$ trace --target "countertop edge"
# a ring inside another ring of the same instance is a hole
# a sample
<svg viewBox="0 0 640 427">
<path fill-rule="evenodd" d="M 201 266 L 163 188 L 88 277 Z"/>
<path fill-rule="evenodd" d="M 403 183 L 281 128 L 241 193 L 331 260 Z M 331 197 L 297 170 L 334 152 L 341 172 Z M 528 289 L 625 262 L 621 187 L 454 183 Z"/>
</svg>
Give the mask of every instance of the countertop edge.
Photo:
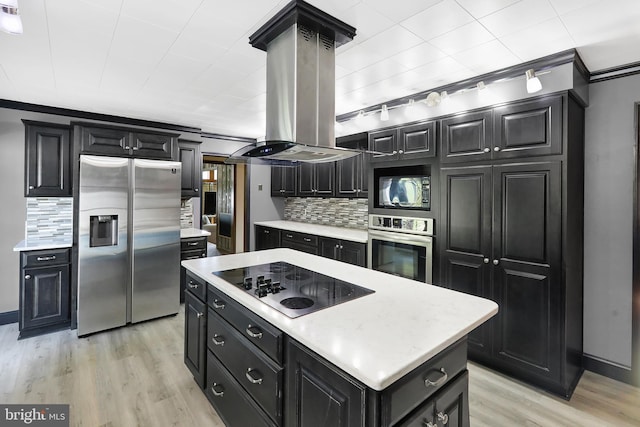
<svg viewBox="0 0 640 427">
<path fill-rule="evenodd" d="M 23 240 L 16 244 L 13 248 L 13 252 L 19 252 L 41 250 L 53 249 L 70 248 L 73 246 L 73 242 L 71 240 L 67 241 L 59 241 L 61 242 L 53 241 L 49 242 L 47 241 L 33 242 L 35 241 L 29 242 L 27 240 Z"/>
<path fill-rule="evenodd" d="M 361 243 L 368 243 L 368 235 L 367 230 L 361 229 L 334 226 L 322 224 L 315 224 L 284 220 L 274 220 L 272 221 L 260 221 L 254 222 L 254 225 L 264 226 L 284 230 L 307 233 L 325 237 L 335 238 L 345 240 Z"/>
</svg>

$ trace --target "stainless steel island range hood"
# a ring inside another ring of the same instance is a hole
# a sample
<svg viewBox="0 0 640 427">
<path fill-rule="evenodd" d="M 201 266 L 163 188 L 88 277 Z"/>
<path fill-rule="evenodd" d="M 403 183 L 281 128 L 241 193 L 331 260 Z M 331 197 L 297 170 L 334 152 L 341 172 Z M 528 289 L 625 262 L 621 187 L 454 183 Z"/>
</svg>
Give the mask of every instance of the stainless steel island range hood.
<svg viewBox="0 0 640 427">
<path fill-rule="evenodd" d="M 235 152 L 229 157 L 230 162 L 249 162 L 279 164 L 295 162 L 330 162 L 354 156 L 360 152 L 335 147 L 335 48 L 353 39 L 355 32 L 354 28 L 301 0 L 293 0 L 250 37 L 250 45 L 267 52 L 266 134 L 265 141 L 256 143 Z"/>
</svg>

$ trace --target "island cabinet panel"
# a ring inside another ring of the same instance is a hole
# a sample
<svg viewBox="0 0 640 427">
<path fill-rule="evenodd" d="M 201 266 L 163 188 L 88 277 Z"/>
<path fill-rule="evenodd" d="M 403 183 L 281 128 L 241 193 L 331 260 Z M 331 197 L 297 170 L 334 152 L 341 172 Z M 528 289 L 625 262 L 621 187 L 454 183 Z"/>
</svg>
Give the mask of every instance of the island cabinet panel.
<svg viewBox="0 0 640 427">
<path fill-rule="evenodd" d="M 260 250 L 278 248 L 281 246 L 281 233 L 279 229 L 257 225 L 255 225 L 255 229 L 256 237 L 255 246 L 256 250 Z"/>
<path fill-rule="evenodd" d="M 25 154 L 26 158 L 25 167 L 25 197 L 48 197 L 71 196 L 71 170 L 70 161 L 71 157 L 70 130 L 68 126 L 58 126 L 51 124 L 25 121 Z"/>
<path fill-rule="evenodd" d="M 52 249 L 50 250 L 27 251 L 21 253 L 20 269 L 21 273 L 20 288 L 19 323 L 19 339 L 68 327 L 70 323 L 70 249 Z"/>
<path fill-rule="evenodd" d="M 296 176 L 298 167 L 271 166 L 271 197 L 291 197 L 296 195 Z"/>
<path fill-rule="evenodd" d="M 367 398 L 367 387 L 340 371 L 324 360 L 293 340 L 288 340 L 286 347 L 286 357 L 287 363 L 285 397 L 286 401 L 285 426 L 290 427 L 311 427 L 334 426 L 351 427 L 367 425 L 365 409 Z"/>
<path fill-rule="evenodd" d="M 442 283 L 445 287 L 481 297 L 492 298 L 491 268 L 490 259 L 492 251 L 492 166 L 481 167 L 441 168 L 442 195 L 443 193 L 441 224 L 444 231 L 443 248 L 441 255 L 441 271 Z M 471 352 L 490 355 L 492 347 L 492 328 L 490 320 L 468 334 L 468 344 Z"/>
<path fill-rule="evenodd" d="M 185 274 L 187 283 L 185 294 L 185 320 L 184 343 L 184 362 L 193 375 L 196 382 L 201 388 L 205 388 L 206 368 L 207 311 L 205 301 L 206 286 L 203 281 L 187 271 Z"/>
<path fill-rule="evenodd" d="M 319 243 L 318 254 L 324 257 L 337 260 L 364 267 L 366 267 L 366 245 L 367 244 L 325 237 L 319 237 Z"/>
</svg>

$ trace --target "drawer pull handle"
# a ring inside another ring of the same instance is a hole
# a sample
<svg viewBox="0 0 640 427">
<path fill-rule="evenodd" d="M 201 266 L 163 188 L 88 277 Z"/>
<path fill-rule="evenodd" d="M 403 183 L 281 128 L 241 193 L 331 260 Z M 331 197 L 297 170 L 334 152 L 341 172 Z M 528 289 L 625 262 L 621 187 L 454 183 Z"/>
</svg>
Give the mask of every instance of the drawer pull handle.
<svg viewBox="0 0 640 427">
<path fill-rule="evenodd" d="M 422 423 L 422 426 L 425 427 L 437 427 L 437 425 L 431 422 L 426 419 L 424 419 Z"/>
<path fill-rule="evenodd" d="M 225 342 L 224 337 L 221 336 L 216 334 L 212 339 L 213 343 L 217 346 L 224 346 Z"/>
<path fill-rule="evenodd" d="M 306 242 L 311 242 L 311 239 L 309 238 L 304 238 L 302 239 Z"/>
<path fill-rule="evenodd" d="M 253 384 L 262 384 L 263 380 L 263 378 L 259 376 L 255 376 L 251 373 L 255 373 L 259 374 L 259 372 L 250 368 L 248 368 L 246 373 L 245 375 L 248 380 Z"/>
<path fill-rule="evenodd" d="M 199 285 L 190 280 L 188 285 L 189 287 L 189 288 L 193 289 L 197 289 Z"/>
<path fill-rule="evenodd" d="M 198 314 L 197 312 L 197 318 L 202 318 L 200 317 L 204 316 L 204 313 L 199 312 Z"/>
<path fill-rule="evenodd" d="M 211 388 L 212 394 L 217 397 L 223 397 L 224 395 L 224 388 L 220 385 L 216 383 L 214 383 Z"/>
<path fill-rule="evenodd" d="M 438 421 L 442 421 L 442 424 L 445 425 L 448 423 L 448 414 L 444 414 L 443 412 L 439 412 L 437 415 L 437 419 Z"/>
<path fill-rule="evenodd" d="M 424 383 L 427 388 L 432 386 L 434 387 L 438 387 L 442 385 L 446 382 L 448 378 L 448 374 L 446 372 L 444 368 L 440 368 L 439 371 L 442 375 L 440 378 L 435 381 L 432 381 L 428 378 L 425 379 Z"/>
<path fill-rule="evenodd" d="M 289 238 L 293 238 L 293 235 L 289 234 L 286 234 L 286 237 Z"/>
<path fill-rule="evenodd" d="M 188 242 L 188 244 L 187 242 L 188 246 L 197 246 L 198 244 L 198 242 Z"/>
<path fill-rule="evenodd" d="M 28 274 L 23 277 L 27 280 L 31 279 L 31 275 Z"/>
<path fill-rule="evenodd" d="M 246 328 L 246 332 L 250 337 L 259 339 L 262 338 L 263 334 L 261 330 L 254 326 L 250 325 Z"/>
<path fill-rule="evenodd" d="M 227 305 L 223 302 L 217 299 L 214 299 L 213 303 L 213 307 L 216 309 L 224 309 L 226 306 Z"/>
<path fill-rule="evenodd" d="M 41 257 L 39 256 L 37 257 L 37 261 L 48 261 L 55 260 L 56 258 L 56 256 L 54 255 L 50 256 L 45 256 Z"/>
</svg>

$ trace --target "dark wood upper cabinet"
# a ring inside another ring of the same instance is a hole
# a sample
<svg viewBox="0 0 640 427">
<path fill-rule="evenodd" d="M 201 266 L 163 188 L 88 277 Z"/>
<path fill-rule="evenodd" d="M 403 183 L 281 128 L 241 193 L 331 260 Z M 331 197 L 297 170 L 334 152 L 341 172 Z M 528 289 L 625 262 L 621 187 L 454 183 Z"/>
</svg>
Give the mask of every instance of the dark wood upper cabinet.
<svg viewBox="0 0 640 427">
<path fill-rule="evenodd" d="M 286 197 L 295 196 L 296 192 L 296 176 L 298 167 L 271 166 L 271 197 Z"/>
<path fill-rule="evenodd" d="M 303 163 L 298 166 L 296 175 L 297 179 L 296 192 L 296 196 L 309 197 L 333 197 L 335 188 L 335 162 L 328 162 L 326 163 Z"/>
<path fill-rule="evenodd" d="M 368 198 L 368 185 L 369 155 L 364 153 L 342 160 L 336 162 L 336 197 L 364 198 Z"/>
<path fill-rule="evenodd" d="M 25 121 L 25 179 L 25 197 L 44 197 L 71 196 L 71 155 L 70 130 L 68 126 L 58 126 L 51 124 Z"/>
<path fill-rule="evenodd" d="M 503 159 L 526 156 L 533 156 L 554 155 L 562 153 L 562 96 L 549 97 L 503 106 L 494 109 L 494 133 L 493 154 L 495 159 Z"/>
<path fill-rule="evenodd" d="M 79 138 L 80 154 L 92 154 L 123 157 L 130 157 L 169 160 L 178 160 L 178 148 L 177 135 L 175 134 L 109 126 L 97 126 L 86 123 L 74 123 L 74 133 L 79 134 L 73 138 Z"/>
<path fill-rule="evenodd" d="M 427 158 L 436 156 L 436 120 L 397 128 L 373 132 L 369 134 L 369 139 L 368 150 L 380 153 L 371 155 L 371 162 L 389 161 L 394 160 Z"/>
<path fill-rule="evenodd" d="M 141 157 L 159 159 L 164 159 L 171 160 L 173 157 L 174 143 L 174 139 L 171 135 L 136 132 L 133 132 L 131 137 L 133 154 L 137 157 Z"/>
<path fill-rule="evenodd" d="M 190 197 L 200 197 L 200 188 L 202 181 L 202 161 L 200 151 L 200 143 L 191 141 L 179 140 L 179 160 L 182 166 L 181 174 L 181 195 L 183 198 Z"/>
<path fill-rule="evenodd" d="M 463 162 L 477 160 L 486 160 L 491 159 L 492 135 L 492 112 L 490 110 L 478 112 L 466 113 L 443 119 L 441 123 L 441 129 L 442 133 L 441 138 L 442 143 L 441 158 L 441 163 Z"/>
<path fill-rule="evenodd" d="M 130 132 L 126 130 L 122 129 L 105 128 L 97 127 L 82 126 L 80 129 L 81 134 L 80 138 L 81 142 L 81 152 L 85 154 L 100 154 L 118 156 L 122 156 L 129 155 L 131 147 Z"/>
</svg>

